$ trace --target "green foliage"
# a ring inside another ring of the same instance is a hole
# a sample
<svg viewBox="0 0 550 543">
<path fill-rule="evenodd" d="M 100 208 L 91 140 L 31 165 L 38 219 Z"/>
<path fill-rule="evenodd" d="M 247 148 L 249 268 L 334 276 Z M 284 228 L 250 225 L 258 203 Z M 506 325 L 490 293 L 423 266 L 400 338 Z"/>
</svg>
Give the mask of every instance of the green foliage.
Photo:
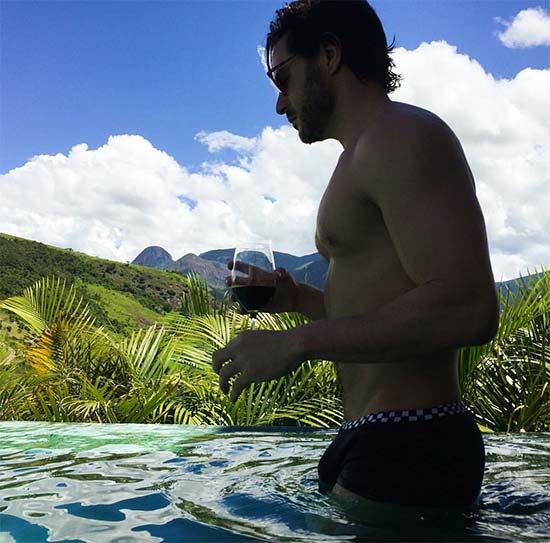
<svg viewBox="0 0 550 543">
<path fill-rule="evenodd" d="M 206 286 L 196 277 L 190 277 L 188 285 L 191 290 L 183 314 L 170 314 L 159 324 L 135 331 L 127 338 L 120 340 L 95 324 L 88 307 L 77 297 L 75 286 L 68 288 L 62 279 L 42 279 L 22 294 L 0 302 L 0 308 L 12 312 L 28 324 L 29 330 L 22 359 L 0 366 L 0 418 L 11 420 L 44 420 L 52 422 L 167 422 L 191 424 L 292 424 L 325 427 L 336 424 L 342 417 L 341 404 L 336 398 L 336 382 L 331 363 L 305 364 L 295 373 L 281 380 L 250 387 L 235 404 L 231 404 L 219 388 L 217 375 L 211 370 L 211 354 L 249 326 L 250 320 L 232 309 L 208 300 Z M 275 329 L 289 328 L 303 322 L 303 317 L 296 315 L 261 315 L 259 321 L 260 327 Z"/>
<path fill-rule="evenodd" d="M 188 317 L 200 315 L 207 315 L 216 313 L 221 311 L 221 308 L 212 297 L 207 282 L 194 272 L 186 276 L 187 286 L 187 291 L 182 295 L 181 302 L 181 308 L 180 313 Z"/>
<path fill-rule="evenodd" d="M 109 327 L 112 332 L 127 335 L 135 328 L 136 324 L 147 326 L 158 320 L 167 312 L 181 309 L 181 297 L 186 291 L 186 281 L 184 275 L 156 270 L 140 266 L 95 258 L 70 250 L 59 249 L 40 243 L 11 236 L 0 234 L 0 262 L 2 262 L 2 272 L 0 276 L 0 300 L 13 296 L 21 295 L 23 290 L 45 277 L 58 277 L 75 286 L 77 294 L 88 304 L 89 310 L 99 324 Z"/>
<path fill-rule="evenodd" d="M 89 307 L 78 295 L 77 286 L 67 287 L 62 279 L 42 279 L 18 295 L 0 302 L 0 310 L 8 311 L 25 324 L 26 333 L 19 354 L 12 351 L 0 351 L 0 419 L 90 422 L 152 422 L 217 425 L 289 425 L 327 427 L 339 425 L 343 414 L 338 385 L 332 363 L 320 360 L 307 362 L 283 379 L 250 385 L 233 404 L 219 389 L 218 376 L 211 370 L 211 356 L 214 350 L 224 346 L 242 331 L 250 328 L 250 318 L 237 312 L 230 300 L 213 300 L 206 284 L 196 275 L 185 279 L 186 291 L 179 313 L 169 313 L 147 328 L 138 328 L 121 338 L 98 326 Z M 499 331 L 493 341 L 485 345 L 461 349 L 459 364 L 460 379 L 466 401 L 473 409 L 479 424 L 491 431 L 550 431 L 550 402 L 548 390 L 550 379 L 549 343 L 550 337 L 550 273 L 544 271 L 527 281 L 519 280 L 514 292 L 506 289 L 500 293 L 502 309 Z M 285 330 L 308 322 L 302 314 L 258 314 L 257 328 L 273 330 Z M 91 289 L 103 299 L 104 291 Z"/>
<path fill-rule="evenodd" d="M 474 411 L 480 424 L 496 431 L 550 431 L 550 425 L 550 346 L 550 272 L 543 270 L 526 278 L 515 280 L 515 289 L 505 288 L 500 292 L 501 310 L 499 329 L 493 341 L 483 346 L 471 347 L 462 350 L 459 365 L 461 382 L 465 398 Z"/>
<path fill-rule="evenodd" d="M 230 403 L 227 397 L 221 393 L 218 383 L 218 377 L 211 369 L 211 356 L 214 350 L 224 346 L 242 331 L 250 327 L 250 318 L 231 309 L 225 314 L 198 315 L 191 318 L 184 318 L 171 315 L 164 320 L 176 339 L 174 354 L 185 369 L 186 378 L 195 386 L 196 401 L 186 405 L 186 413 L 194 421 L 205 424 L 256 425 L 291 425 L 321 427 L 330 427 L 342 420 L 342 406 L 337 394 L 336 377 L 331 362 L 313 361 L 305 363 L 293 373 L 278 380 L 255 384 L 246 389 L 235 403 Z M 270 315 L 261 313 L 258 317 L 258 327 L 263 329 L 280 330 L 296 326 L 305 322 L 303 316 L 295 314 Z M 190 392 L 188 387 L 180 401 L 183 402 Z"/>
<path fill-rule="evenodd" d="M 85 287 L 83 298 L 87 299 L 91 310 L 98 322 L 105 324 L 108 328 L 122 337 L 130 335 L 137 326 L 148 326 L 158 321 L 162 318 L 162 314 L 151 310 L 140 304 L 134 297 L 112 289 L 108 289 L 101 285 L 89 284 Z M 81 294 L 80 288 L 78 293 Z"/>
</svg>

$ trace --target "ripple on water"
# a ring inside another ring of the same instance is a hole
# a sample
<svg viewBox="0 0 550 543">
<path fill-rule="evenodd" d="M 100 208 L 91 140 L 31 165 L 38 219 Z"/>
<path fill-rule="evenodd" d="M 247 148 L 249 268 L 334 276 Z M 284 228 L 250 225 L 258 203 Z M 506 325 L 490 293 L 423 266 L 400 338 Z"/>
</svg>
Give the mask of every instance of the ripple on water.
<svg viewBox="0 0 550 543">
<path fill-rule="evenodd" d="M 487 471 L 479 507 L 466 511 L 432 511 L 375 504 L 359 507 L 317 491 L 317 461 L 334 436 L 335 431 L 300 431 L 256 429 L 223 429 L 151 425 L 93 425 L 22 423 L 0 423 L 0 535 L 10 533 L 10 541 L 81 541 L 94 543 L 132 541 L 353 541 L 545 541 L 547 527 L 550 523 L 550 435 L 486 435 Z"/>
</svg>

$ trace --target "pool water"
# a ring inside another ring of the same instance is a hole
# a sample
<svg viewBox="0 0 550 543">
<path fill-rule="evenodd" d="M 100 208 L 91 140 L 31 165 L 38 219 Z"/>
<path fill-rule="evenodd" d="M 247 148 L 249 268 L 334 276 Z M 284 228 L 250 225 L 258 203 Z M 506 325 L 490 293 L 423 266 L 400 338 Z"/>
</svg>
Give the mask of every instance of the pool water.
<svg viewBox="0 0 550 543">
<path fill-rule="evenodd" d="M 303 430 L 292 428 L 239 428 L 157 425 L 57 424 L 17 422 L 0 422 L 0 542 L 28 543 L 33 542 L 131 542 L 290 541 L 452 541 L 499 542 L 550 541 L 550 434 L 492 434 L 484 436 L 487 454 L 486 474 L 479 505 L 469 510 L 426 510 L 369 504 L 359 507 L 318 491 L 317 464 L 322 453 L 336 435 L 336 430 Z"/>
</svg>

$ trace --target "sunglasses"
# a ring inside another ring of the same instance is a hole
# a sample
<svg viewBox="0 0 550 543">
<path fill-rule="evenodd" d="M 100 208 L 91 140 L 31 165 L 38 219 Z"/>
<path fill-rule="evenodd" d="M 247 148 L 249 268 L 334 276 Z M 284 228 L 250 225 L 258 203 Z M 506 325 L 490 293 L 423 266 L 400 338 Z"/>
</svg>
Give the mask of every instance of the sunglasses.
<svg viewBox="0 0 550 543">
<path fill-rule="evenodd" d="M 267 71 L 267 75 L 272 82 L 274 83 L 275 87 L 279 90 L 281 94 L 285 95 L 287 90 L 286 86 L 279 80 L 277 78 L 277 72 L 283 67 L 288 64 L 297 57 L 296 53 L 285 60 L 281 62 Z"/>
</svg>

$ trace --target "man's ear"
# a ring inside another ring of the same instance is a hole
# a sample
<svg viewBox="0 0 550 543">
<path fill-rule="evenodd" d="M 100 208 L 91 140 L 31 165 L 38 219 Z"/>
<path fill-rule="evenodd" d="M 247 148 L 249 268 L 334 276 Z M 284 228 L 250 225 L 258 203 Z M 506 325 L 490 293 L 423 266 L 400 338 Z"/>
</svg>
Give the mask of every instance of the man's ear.
<svg viewBox="0 0 550 543">
<path fill-rule="evenodd" d="M 324 33 L 321 39 L 320 46 L 320 58 L 321 66 L 327 70 L 331 75 L 337 72 L 341 65 L 342 57 L 342 45 L 340 40 L 334 33 Z"/>
</svg>

